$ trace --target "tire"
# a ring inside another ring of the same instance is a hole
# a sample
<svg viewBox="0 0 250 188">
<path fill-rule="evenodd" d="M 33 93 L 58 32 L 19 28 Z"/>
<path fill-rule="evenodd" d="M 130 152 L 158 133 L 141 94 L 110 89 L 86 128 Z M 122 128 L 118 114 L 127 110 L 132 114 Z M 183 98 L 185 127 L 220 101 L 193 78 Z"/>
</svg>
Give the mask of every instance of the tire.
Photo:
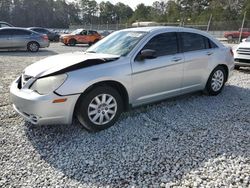
<svg viewBox="0 0 250 188">
<path fill-rule="evenodd" d="M 76 40 L 74 39 L 70 39 L 68 43 L 70 46 L 75 46 L 76 44 Z"/>
<path fill-rule="evenodd" d="M 205 91 L 208 95 L 212 95 L 214 96 L 220 94 L 224 86 L 226 79 L 226 74 L 225 69 L 221 66 L 219 66 L 215 68 L 210 75 L 206 85 Z"/>
<path fill-rule="evenodd" d="M 59 36 L 55 36 L 54 39 L 55 42 L 58 42 L 59 40 Z"/>
<path fill-rule="evenodd" d="M 40 46 L 37 42 L 29 42 L 27 45 L 27 50 L 31 52 L 37 52 L 39 50 Z"/>
<path fill-rule="evenodd" d="M 123 104 L 122 99 L 118 91 L 113 88 L 109 86 L 98 86 L 86 94 L 81 96 L 79 99 L 76 110 L 76 116 L 81 124 L 88 130 L 91 131 L 99 131 L 107 128 L 111 126 L 116 122 L 123 110 Z"/>
<path fill-rule="evenodd" d="M 240 66 L 239 65 L 235 65 L 234 69 L 239 70 L 240 68 Z"/>
</svg>

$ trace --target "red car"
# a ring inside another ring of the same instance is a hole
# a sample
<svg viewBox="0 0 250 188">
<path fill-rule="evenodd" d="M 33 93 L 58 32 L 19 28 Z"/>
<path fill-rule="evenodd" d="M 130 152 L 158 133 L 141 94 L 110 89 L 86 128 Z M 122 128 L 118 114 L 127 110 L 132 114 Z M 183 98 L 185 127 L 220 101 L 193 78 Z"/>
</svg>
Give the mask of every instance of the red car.
<svg viewBox="0 0 250 188">
<path fill-rule="evenodd" d="M 229 40 L 236 39 L 240 37 L 241 28 L 240 27 L 239 31 L 226 32 L 224 33 L 224 37 L 228 39 Z M 246 38 L 250 36 L 250 28 L 243 28 L 242 30 L 242 34 L 241 38 Z"/>
</svg>

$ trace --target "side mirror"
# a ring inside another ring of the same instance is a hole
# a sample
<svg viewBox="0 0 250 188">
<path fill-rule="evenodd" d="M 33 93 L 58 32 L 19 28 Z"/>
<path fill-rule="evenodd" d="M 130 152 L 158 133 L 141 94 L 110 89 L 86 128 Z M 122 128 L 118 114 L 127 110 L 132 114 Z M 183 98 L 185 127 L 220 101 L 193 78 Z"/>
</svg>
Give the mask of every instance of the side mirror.
<svg viewBox="0 0 250 188">
<path fill-rule="evenodd" d="M 149 49 L 145 49 L 141 51 L 140 54 L 140 58 L 141 60 L 146 59 L 152 59 L 156 58 L 156 51 L 154 50 Z"/>
</svg>

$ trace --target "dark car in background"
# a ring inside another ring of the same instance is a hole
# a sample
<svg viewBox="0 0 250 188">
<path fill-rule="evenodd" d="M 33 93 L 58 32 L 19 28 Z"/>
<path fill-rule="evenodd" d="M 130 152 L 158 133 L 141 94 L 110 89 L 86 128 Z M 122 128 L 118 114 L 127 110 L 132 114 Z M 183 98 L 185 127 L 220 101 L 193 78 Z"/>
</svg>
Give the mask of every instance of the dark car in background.
<svg viewBox="0 0 250 188">
<path fill-rule="evenodd" d="M 40 49 L 38 48 L 44 48 L 49 46 L 49 41 L 47 35 L 41 34 L 27 29 L 14 27 L 7 27 L 5 28 L 0 28 L 0 49 L 14 49 L 25 48 L 29 51 L 32 52 L 36 52 Z"/>
<path fill-rule="evenodd" d="M 52 41 L 59 41 L 60 36 L 57 32 L 51 31 L 47 29 L 40 27 L 31 27 L 27 29 L 40 33 L 45 34 L 47 35 L 49 40 Z"/>
<path fill-rule="evenodd" d="M 14 26 L 6 22 L 0 21 L 0 28 L 9 27 L 14 27 Z"/>
</svg>

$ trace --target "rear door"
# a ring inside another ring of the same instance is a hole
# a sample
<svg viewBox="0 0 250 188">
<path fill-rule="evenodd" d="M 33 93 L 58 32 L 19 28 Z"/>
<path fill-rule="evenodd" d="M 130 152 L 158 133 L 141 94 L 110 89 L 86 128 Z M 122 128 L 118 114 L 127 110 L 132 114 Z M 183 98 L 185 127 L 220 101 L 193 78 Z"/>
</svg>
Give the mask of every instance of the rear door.
<svg viewBox="0 0 250 188">
<path fill-rule="evenodd" d="M 165 33 L 157 34 L 147 42 L 147 44 L 141 50 L 147 49 L 156 50 L 156 58 L 140 60 L 137 58 L 131 63 L 132 67 L 133 97 L 133 104 L 137 105 L 154 101 L 160 100 L 164 98 L 178 94 L 181 89 L 181 84 L 183 76 L 183 54 L 179 52 L 177 36 L 176 32 L 167 32 Z"/>
<path fill-rule="evenodd" d="M 29 42 L 30 38 L 30 37 L 32 33 L 31 31 L 19 29 L 15 29 L 17 30 L 13 30 L 12 33 L 12 46 L 15 47 L 19 48 L 26 47 L 28 42 Z"/>
<path fill-rule="evenodd" d="M 215 49 L 217 46 L 211 41 L 206 37 L 202 35 L 195 33 L 183 32 L 179 34 L 179 35 L 181 39 L 181 47 L 184 54 L 185 61 L 184 66 L 183 86 L 183 90 L 187 92 L 194 91 L 194 90 L 203 89 L 204 85 L 204 78 L 207 74 L 208 70 L 208 65 L 209 63 L 213 58 L 215 54 Z"/>
<path fill-rule="evenodd" d="M 11 39 L 12 35 L 11 34 L 12 30 L 10 29 L 3 29 L 1 30 L 0 31 L 0 48 L 8 48 L 12 47 L 12 37 Z"/>
</svg>

